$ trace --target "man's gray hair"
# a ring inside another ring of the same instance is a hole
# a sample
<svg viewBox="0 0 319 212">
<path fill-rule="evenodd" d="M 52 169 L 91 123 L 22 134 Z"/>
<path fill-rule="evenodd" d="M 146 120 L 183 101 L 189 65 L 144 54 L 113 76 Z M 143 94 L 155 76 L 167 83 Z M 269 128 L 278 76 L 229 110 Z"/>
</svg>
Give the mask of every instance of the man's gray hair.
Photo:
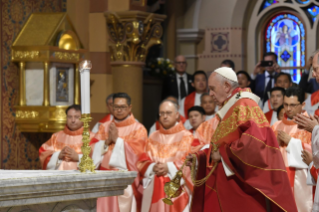
<svg viewBox="0 0 319 212">
<path fill-rule="evenodd" d="M 230 87 L 234 89 L 238 87 L 239 87 L 239 86 L 238 82 L 233 81 L 226 78 L 218 73 L 216 73 L 219 78 L 219 81 L 222 83 L 226 82 L 232 86 Z"/>
<path fill-rule="evenodd" d="M 168 99 L 164 99 L 159 105 L 159 109 L 160 111 L 160 107 L 163 103 L 168 102 L 172 103 L 174 106 L 177 113 L 178 111 L 178 104 L 177 103 L 173 101 Z"/>
<path fill-rule="evenodd" d="M 319 49 L 317 49 L 314 53 L 313 51 L 312 58 L 314 58 L 316 54 L 318 54 L 318 58 L 317 62 L 319 65 L 319 56 L 318 52 L 319 54 Z"/>
<path fill-rule="evenodd" d="M 113 99 L 114 93 L 111 93 L 111 94 L 107 96 L 106 101 L 107 104 L 110 99 L 114 100 Z"/>
</svg>

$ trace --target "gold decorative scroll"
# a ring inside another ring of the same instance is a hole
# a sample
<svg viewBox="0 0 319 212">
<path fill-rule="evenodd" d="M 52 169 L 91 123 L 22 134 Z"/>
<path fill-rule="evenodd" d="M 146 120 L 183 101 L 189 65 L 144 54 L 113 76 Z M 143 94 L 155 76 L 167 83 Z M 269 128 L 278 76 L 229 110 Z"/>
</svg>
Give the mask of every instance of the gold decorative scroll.
<svg viewBox="0 0 319 212">
<path fill-rule="evenodd" d="M 55 57 L 56 58 L 57 58 L 61 60 L 79 60 L 80 56 L 80 54 L 78 53 L 61 52 L 60 52 L 56 52 L 54 53 Z"/>
<path fill-rule="evenodd" d="M 35 111 L 23 111 L 20 110 L 16 111 L 16 118 L 25 119 L 34 119 L 38 117 L 39 116 L 39 112 Z"/>
<path fill-rule="evenodd" d="M 40 51 L 13 51 L 13 57 L 16 59 L 34 59 L 39 58 L 40 53 L 38 52 Z"/>
</svg>

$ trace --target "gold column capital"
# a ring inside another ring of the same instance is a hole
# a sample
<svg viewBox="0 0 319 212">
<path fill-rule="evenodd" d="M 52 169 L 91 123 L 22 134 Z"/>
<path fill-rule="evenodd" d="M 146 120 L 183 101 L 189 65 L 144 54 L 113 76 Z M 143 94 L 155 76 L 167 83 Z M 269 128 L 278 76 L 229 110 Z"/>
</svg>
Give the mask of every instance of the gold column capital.
<svg viewBox="0 0 319 212">
<path fill-rule="evenodd" d="M 105 14 L 109 36 L 111 41 L 109 47 L 110 45 L 110 49 L 111 57 L 112 61 L 122 61 L 141 62 L 145 62 L 146 56 L 148 51 L 150 47 L 154 45 L 161 44 L 161 38 L 163 31 L 161 23 L 166 17 L 165 15 L 136 11 L 125 11 L 121 12 L 106 12 Z"/>
</svg>

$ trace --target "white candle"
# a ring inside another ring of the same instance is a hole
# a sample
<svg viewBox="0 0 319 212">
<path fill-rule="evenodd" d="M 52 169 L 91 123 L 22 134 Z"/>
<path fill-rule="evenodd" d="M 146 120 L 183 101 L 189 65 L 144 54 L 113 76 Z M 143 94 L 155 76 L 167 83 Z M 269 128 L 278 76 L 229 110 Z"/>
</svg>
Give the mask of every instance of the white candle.
<svg viewBox="0 0 319 212">
<path fill-rule="evenodd" d="M 80 75 L 81 87 L 81 104 L 82 114 L 90 114 L 90 71 L 92 67 L 92 65 L 90 61 L 89 60 L 85 60 L 81 62 L 79 66 Z"/>
</svg>

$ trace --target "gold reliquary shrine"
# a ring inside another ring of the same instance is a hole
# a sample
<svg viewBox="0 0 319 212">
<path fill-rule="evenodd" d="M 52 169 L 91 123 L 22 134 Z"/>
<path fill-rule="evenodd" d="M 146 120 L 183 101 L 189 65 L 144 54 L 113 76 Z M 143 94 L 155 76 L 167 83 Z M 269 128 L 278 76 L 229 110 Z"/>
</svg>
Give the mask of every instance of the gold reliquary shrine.
<svg viewBox="0 0 319 212">
<path fill-rule="evenodd" d="M 16 111 L 16 122 L 21 132 L 55 132 L 64 128 L 66 121 L 65 109 L 70 105 L 75 104 L 79 104 L 80 100 L 79 75 L 78 65 L 80 61 L 86 57 L 87 51 L 84 49 L 72 24 L 66 13 L 33 13 L 29 18 L 16 38 L 12 46 L 12 62 L 16 63 L 19 67 L 19 79 L 20 85 L 18 105 L 15 107 Z"/>
</svg>

